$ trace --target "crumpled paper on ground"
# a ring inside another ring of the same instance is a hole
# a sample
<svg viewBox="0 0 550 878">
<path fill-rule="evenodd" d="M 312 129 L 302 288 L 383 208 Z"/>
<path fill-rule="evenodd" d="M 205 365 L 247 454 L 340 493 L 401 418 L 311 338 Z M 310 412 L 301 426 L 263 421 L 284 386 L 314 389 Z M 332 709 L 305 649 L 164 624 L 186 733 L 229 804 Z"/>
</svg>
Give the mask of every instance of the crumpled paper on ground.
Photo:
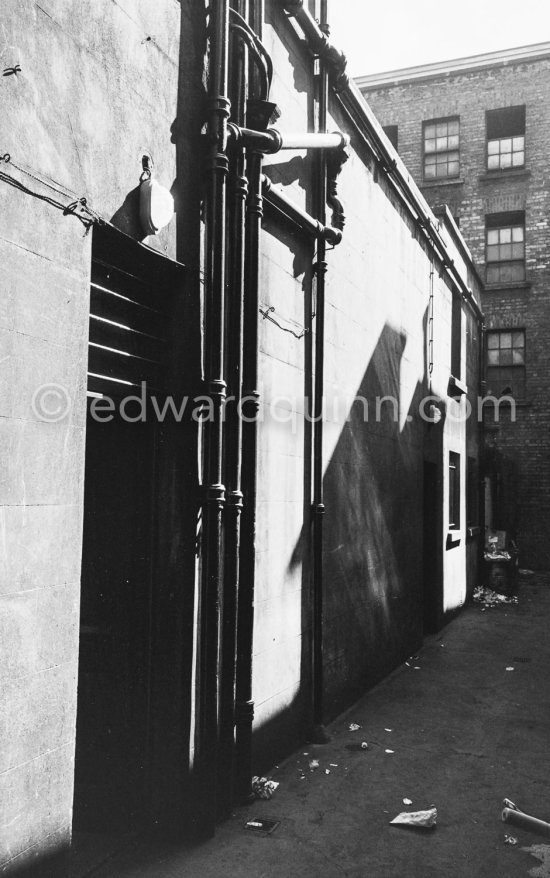
<svg viewBox="0 0 550 878">
<path fill-rule="evenodd" d="M 252 790 L 257 799 L 270 799 L 280 783 L 263 777 L 254 776 L 252 779 Z"/>
<path fill-rule="evenodd" d="M 430 828 L 436 826 L 437 814 L 437 809 L 435 807 L 427 810 L 412 812 L 402 812 L 395 817 L 390 823 L 396 825 L 405 825 L 417 827 Z"/>
<path fill-rule="evenodd" d="M 488 607 L 497 606 L 501 604 L 517 604 L 518 600 L 517 596 L 508 596 L 498 593 L 487 587 L 483 586 L 479 586 L 474 589 L 473 598 L 474 602 L 483 604 L 483 606 Z"/>
</svg>

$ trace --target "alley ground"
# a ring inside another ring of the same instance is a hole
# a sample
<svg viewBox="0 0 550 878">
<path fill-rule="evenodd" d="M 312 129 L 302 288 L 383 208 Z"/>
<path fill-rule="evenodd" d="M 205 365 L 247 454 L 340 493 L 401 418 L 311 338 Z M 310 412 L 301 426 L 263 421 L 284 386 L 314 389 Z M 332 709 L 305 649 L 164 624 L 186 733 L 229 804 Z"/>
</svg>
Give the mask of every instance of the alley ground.
<svg viewBox="0 0 550 878">
<path fill-rule="evenodd" d="M 324 746 L 305 746 L 269 774 L 280 785 L 271 799 L 237 809 L 212 840 L 193 849 L 157 848 L 143 841 L 133 843 L 91 872 L 95 878 L 272 878 L 343 878 L 510 878 L 550 876 L 550 840 L 509 826 L 501 821 L 502 800 L 506 796 L 529 813 L 550 822 L 550 576 L 522 576 L 517 604 L 485 609 L 477 604 L 470 605 L 438 635 L 427 639 L 417 658 L 400 668 L 330 727 L 332 742 Z M 435 829 L 413 829 L 390 826 L 390 820 L 400 812 L 435 806 L 439 812 Z M 252 818 L 270 818 L 280 823 L 271 835 L 261 835 L 243 827 Z M 505 842 L 506 833 L 518 840 L 516 845 Z M 311 760 L 319 761 L 319 767 L 310 768 Z M 352 722 L 361 728 L 350 732 Z"/>
</svg>

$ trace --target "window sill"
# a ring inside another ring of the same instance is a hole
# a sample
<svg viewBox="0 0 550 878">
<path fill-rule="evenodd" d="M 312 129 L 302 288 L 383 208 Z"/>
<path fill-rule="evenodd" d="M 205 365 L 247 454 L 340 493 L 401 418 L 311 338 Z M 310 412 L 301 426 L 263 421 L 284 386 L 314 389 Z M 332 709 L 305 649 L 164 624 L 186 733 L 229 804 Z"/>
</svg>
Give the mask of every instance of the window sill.
<svg viewBox="0 0 550 878">
<path fill-rule="evenodd" d="M 448 532 L 446 540 L 446 548 L 447 550 L 458 547 L 461 541 L 460 535 L 460 531 L 452 531 Z"/>
<path fill-rule="evenodd" d="M 424 180 L 420 186 L 421 189 L 427 188 L 431 188 L 443 186 L 456 186 L 463 185 L 465 181 L 464 178 L 439 178 L 441 179 L 430 180 Z"/>
<path fill-rule="evenodd" d="M 531 172 L 524 168 L 518 168 L 518 169 L 486 171 L 486 173 L 479 175 L 479 182 L 491 182 L 505 180 L 522 180 L 527 179 L 531 176 Z"/>
<path fill-rule="evenodd" d="M 532 285 L 530 281 L 517 281 L 519 282 L 493 283 L 484 285 L 482 292 L 496 292 L 512 290 L 521 290 L 530 289 Z"/>
<path fill-rule="evenodd" d="M 500 407 L 505 409 L 508 408 L 512 409 L 512 403 L 507 400 L 506 396 L 501 397 L 497 396 L 489 391 L 487 391 L 484 398 L 493 397 L 499 400 Z M 514 399 L 513 404 L 514 408 L 516 409 L 520 408 L 525 409 L 532 407 L 532 403 L 530 401 Z M 490 414 L 491 409 L 487 406 L 487 413 Z M 486 404 L 489 406 L 489 403 Z"/>
</svg>

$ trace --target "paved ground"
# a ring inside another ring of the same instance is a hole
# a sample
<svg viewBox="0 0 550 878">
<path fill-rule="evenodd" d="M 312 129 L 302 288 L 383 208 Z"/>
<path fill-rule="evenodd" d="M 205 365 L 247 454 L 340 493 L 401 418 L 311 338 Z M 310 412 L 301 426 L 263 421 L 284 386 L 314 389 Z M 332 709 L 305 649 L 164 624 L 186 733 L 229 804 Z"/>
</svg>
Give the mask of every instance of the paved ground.
<svg viewBox="0 0 550 878">
<path fill-rule="evenodd" d="M 438 636 L 427 640 L 417 659 L 400 668 L 331 727 L 332 743 L 321 747 L 306 746 L 271 772 L 280 785 L 272 799 L 237 809 L 212 841 L 191 849 L 153 849 L 146 843 L 135 843 L 93 872 L 94 878 L 272 878 L 411 878 L 545 878 L 550 875 L 550 840 L 504 825 L 501 820 L 502 799 L 507 796 L 529 813 L 550 821 L 550 636 L 550 577 L 522 577 L 518 604 L 486 609 L 472 604 Z M 435 804 L 439 813 L 435 829 L 411 829 L 388 825 L 399 811 L 429 808 Z M 248 819 L 266 817 L 281 821 L 272 835 L 258 835 L 243 828 Z M 504 842 L 506 832 L 519 840 L 516 846 Z M 320 767 L 310 770 L 311 759 L 318 759 Z M 360 724 L 360 730 L 350 731 L 350 723 Z M 409 798 L 414 804 L 407 808 L 402 799 Z M 368 750 L 359 749 L 362 741 L 368 741 Z"/>
</svg>

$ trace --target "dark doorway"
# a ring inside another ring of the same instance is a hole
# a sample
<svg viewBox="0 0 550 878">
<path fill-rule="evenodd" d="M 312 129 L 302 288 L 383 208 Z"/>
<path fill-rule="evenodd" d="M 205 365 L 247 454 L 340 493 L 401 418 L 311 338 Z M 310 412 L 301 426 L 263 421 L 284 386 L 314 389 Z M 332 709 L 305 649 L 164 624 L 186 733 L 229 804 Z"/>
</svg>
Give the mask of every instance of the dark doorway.
<svg viewBox="0 0 550 878">
<path fill-rule="evenodd" d="M 441 605 L 442 597 L 441 591 L 442 583 L 441 558 L 441 500 L 440 481 L 438 475 L 438 467 L 436 463 L 425 461 L 423 475 L 423 567 L 424 577 L 423 600 L 423 625 L 425 634 L 432 633 L 438 630 L 442 609 Z"/>
<path fill-rule="evenodd" d="M 165 399 L 170 384 L 169 375 L 171 304 L 175 287 L 173 264 L 109 227 L 93 229 L 88 370 L 88 408 L 85 463 L 85 481 L 74 811 L 75 830 L 120 832 L 134 826 L 150 815 L 151 724 L 152 674 L 161 675 L 154 632 L 160 575 L 156 547 L 159 528 L 161 450 L 164 434 L 151 406 L 151 398 Z"/>
<path fill-rule="evenodd" d="M 155 448 L 155 426 L 145 423 L 126 423 L 118 417 L 109 422 L 97 422 L 89 413 L 87 424 L 80 641 L 75 788 L 75 829 L 126 829 L 141 818 L 140 810 L 146 798 L 148 753 L 150 640 L 153 555 L 153 529 L 152 525 Z"/>
</svg>

